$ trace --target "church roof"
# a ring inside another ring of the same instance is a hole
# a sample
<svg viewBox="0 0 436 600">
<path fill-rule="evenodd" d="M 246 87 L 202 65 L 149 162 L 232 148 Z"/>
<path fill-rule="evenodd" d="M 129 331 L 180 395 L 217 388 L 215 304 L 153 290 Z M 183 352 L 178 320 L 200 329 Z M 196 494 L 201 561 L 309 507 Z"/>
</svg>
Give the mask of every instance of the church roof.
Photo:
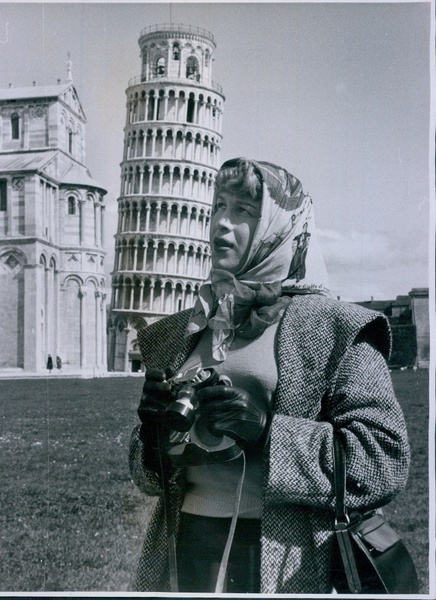
<svg viewBox="0 0 436 600">
<path fill-rule="evenodd" d="M 47 100 L 51 98 L 55 99 L 59 98 L 77 113 L 86 121 L 86 117 L 78 95 L 74 85 L 71 80 L 62 84 L 41 86 L 16 87 L 0 88 L 0 102 L 10 102 L 16 100 L 34 100 L 38 99 Z M 73 93 L 65 94 L 70 88 Z"/>
<path fill-rule="evenodd" d="M 44 171 L 45 169 L 58 153 L 57 149 L 48 151 L 13 153 L 0 154 L 0 172 L 39 171 Z M 85 166 L 70 159 L 64 156 L 64 159 L 60 162 L 64 164 L 67 159 L 66 166 L 60 174 L 56 176 L 52 173 L 52 177 L 58 181 L 60 185 L 66 185 L 83 186 L 97 188 L 106 193 L 106 189 L 95 180 L 92 177 L 89 171 Z"/>
<path fill-rule="evenodd" d="M 60 183 L 64 184 L 86 186 L 95 187 L 100 189 L 106 191 L 104 187 L 100 185 L 97 181 L 93 179 L 88 169 L 84 166 L 77 163 L 72 162 L 60 177 Z"/>
<path fill-rule="evenodd" d="M 57 152 L 56 150 L 49 151 L 14 153 L 0 154 L 0 171 L 32 171 L 41 169 L 55 156 Z"/>
<path fill-rule="evenodd" d="M 59 97 L 72 85 L 71 82 L 57 85 L 37 86 L 0 88 L 0 100 L 26 99 L 35 98 L 40 98 Z"/>
</svg>

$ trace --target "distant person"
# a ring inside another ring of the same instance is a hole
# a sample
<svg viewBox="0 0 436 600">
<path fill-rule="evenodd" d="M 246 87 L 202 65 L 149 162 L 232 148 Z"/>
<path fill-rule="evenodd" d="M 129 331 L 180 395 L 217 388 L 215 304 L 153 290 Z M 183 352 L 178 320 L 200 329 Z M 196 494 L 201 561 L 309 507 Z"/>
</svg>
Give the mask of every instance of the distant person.
<svg viewBox="0 0 436 600">
<path fill-rule="evenodd" d="M 212 268 L 209 281 L 201 287 L 194 308 L 166 317 L 138 332 L 138 339 L 147 373 L 138 412 L 141 422 L 132 432 L 129 461 L 132 478 L 145 494 L 159 496 L 147 530 L 135 582 L 137 591 L 203 593 L 330 594 L 329 564 L 334 522 L 333 438 L 337 436 L 345 451 L 347 466 L 347 505 L 351 510 L 380 507 L 393 499 L 406 484 L 409 462 L 409 447 L 403 414 L 394 394 L 386 360 L 391 347 L 388 320 L 379 313 L 333 299 L 327 289 L 325 267 L 318 248 L 311 197 L 304 194 L 300 181 L 272 163 L 238 159 L 225 162 L 217 174 L 212 210 L 210 233 Z M 293 240 L 302 240 L 298 269 L 290 274 Z M 175 385 L 174 374 L 193 383 L 182 391 Z M 203 377 L 207 369 L 214 369 L 222 384 Z M 226 556 L 235 522 L 236 526 L 228 561 Z M 177 427 L 188 424 L 189 436 Z M 195 428 L 187 418 L 194 413 Z"/>
<path fill-rule="evenodd" d="M 56 356 L 56 367 L 60 373 L 61 371 L 62 373 L 62 361 L 60 357 L 58 356 Z"/>
<path fill-rule="evenodd" d="M 49 353 L 47 360 L 46 367 L 49 372 L 50 374 L 53 368 L 53 360 L 50 354 Z"/>
</svg>

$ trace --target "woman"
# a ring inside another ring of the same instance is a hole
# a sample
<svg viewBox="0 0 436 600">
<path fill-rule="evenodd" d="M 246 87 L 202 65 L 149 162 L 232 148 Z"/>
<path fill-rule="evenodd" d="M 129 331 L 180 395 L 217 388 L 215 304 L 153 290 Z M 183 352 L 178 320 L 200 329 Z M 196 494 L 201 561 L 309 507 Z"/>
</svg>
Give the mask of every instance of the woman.
<svg viewBox="0 0 436 600">
<path fill-rule="evenodd" d="M 179 591 L 197 592 L 330 593 L 329 566 L 334 501 L 332 443 L 334 432 L 345 446 L 348 469 L 347 498 L 350 508 L 379 507 L 391 500 L 405 485 L 410 457 L 404 418 L 394 396 L 385 360 L 391 348 L 388 321 L 380 314 L 329 298 L 323 261 L 318 251 L 311 199 L 303 193 L 301 183 L 283 169 L 269 163 L 235 159 L 223 164 L 217 176 L 211 224 L 212 269 L 209 283 L 202 286 L 195 308 L 170 316 L 139 332 L 139 340 L 147 372 L 139 412 L 143 424 L 132 433 L 129 464 L 134 481 L 146 494 L 161 495 L 148 528 L 136 580 L 138 591 L 164 591 L 175 589 L 176 569 Z M 209 433 L 234 443 L 235 456 L 221 463 L 205 452 L 204 464 L 175 467 L 174 453 L 187 446 L 168 443 L 167 408 L 176 391 L 169 378 L 172 373 L 191 373 L 211 366 L 226 379 L 223 384 L 197 389 L 196 396 Z M 293 239 L 302 233 L 308 240 L 304 277 L 298 278 L 290 272 Z M 227 565 L 225 552 L 232 545 Z"/>
</svg>

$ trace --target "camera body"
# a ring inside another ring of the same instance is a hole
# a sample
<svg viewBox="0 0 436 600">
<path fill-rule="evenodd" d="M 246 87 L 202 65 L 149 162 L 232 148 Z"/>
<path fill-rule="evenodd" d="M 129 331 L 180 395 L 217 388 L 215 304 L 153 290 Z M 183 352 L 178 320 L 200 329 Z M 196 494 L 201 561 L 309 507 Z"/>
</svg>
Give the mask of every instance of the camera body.
<svg viewBox="0 0 436 600">
<path fill-rule="evenodd" d="M 178 374 L 170 381 L 173 389 L 174 401 L 169 404 L 164 413 L 166 428 L 169 432 L 165 447 L 166 452 L 174 466 L 195 466 L 213 463 L 230 461 L 240 456 L 242 450 L 233 439 L 226 436 L 216 436 L 209 431 L 206 419 L 201 415 L 200 406 L 195 392 L 202 388 L 217 385 L 232 385 L 228 377 L 220 376 L 213 368 L 189 370 Z"/>
</svg>

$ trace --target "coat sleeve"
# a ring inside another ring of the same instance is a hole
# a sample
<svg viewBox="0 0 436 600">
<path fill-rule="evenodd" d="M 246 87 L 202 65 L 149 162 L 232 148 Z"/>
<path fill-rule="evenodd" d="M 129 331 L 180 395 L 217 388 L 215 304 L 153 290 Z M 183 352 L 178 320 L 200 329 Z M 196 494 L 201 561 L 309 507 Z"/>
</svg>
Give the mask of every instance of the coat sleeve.
<svg viewBox="0 0 436 600">
<path fill-rule="evenodd" d="M 160 496 L 163 492 L 159 477 L 156 472 L 145 466 L 143 452 L 144 454 L 144 448 L 143 443 L 140 438 L 140 425 L 137 425 L 133 430 L 130 438 L 129 455 L 129 470 L 134 483 L 139 488 L 141 492 L 151 496 Z"/>
<path fill-rule="evenodd" d="M 348 348 L 339 365 L 334 387 L 323 399 L 323 407 L 319 421 L 280 414 L 274 414 L 271 430 L 265 497 L 266 504 L 290 503 L 322 508 L 334 507 L 332 438 L 335 430 L 345 447 L 347 466 L 347 503 L 350 508 L 369 508 L 382 506 L 391 500 L 406 484 L 410 457 L 406 428 L 402 411 L 395 397 L 387 364 L 380 351 L 366 340 L 357 341 Z"/>
</svg>

